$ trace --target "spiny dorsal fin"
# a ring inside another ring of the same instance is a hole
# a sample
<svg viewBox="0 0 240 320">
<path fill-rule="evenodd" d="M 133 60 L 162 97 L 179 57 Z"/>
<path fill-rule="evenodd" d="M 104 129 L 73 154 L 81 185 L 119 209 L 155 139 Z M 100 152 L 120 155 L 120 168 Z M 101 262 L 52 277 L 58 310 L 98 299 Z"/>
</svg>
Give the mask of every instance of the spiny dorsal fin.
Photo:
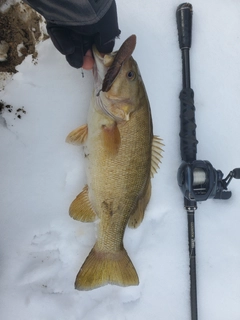
<svg viewBox="0 0 240 320">
<path fill-rule="evenodd" d="M 69 214 L 73 219 L 78 220 L 84 222 L 92 222 L 96 220 L 96 215 L 91 205 L 88 194 L 88 186 L 86 185 L 83 189 L 83 190 L 75 199 L 70 206 L 69 210 Z"/>
<path fill-rule="evenodd" d="M 74 130 L 69 133 L 66 139 L 66 142 L 72 144 L 76 145 L 80 145 L 84 143 L 86 141 L 88 133 L 88 125 L 86 124 L 83 125 Z"/>
<path fill-rule="evenodd" d="M 162 139 L 157 136 L 153 136 L 152 145 L 151 163 L 151 177 L 153 177 L 159 167 L 159 163 L 161 163 L 162 153 L 163 151 L 162 146 L 164 146 L 163 142 L 162 144 Z"/>
</svg>

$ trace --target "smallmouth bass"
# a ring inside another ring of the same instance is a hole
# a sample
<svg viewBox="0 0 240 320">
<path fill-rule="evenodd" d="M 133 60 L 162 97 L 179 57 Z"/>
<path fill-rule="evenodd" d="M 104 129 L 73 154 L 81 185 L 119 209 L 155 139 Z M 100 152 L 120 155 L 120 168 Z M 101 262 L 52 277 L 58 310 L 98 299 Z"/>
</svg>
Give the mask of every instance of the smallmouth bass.
<svg viewBox="0 0 240 320">
<path fill-rule="evenodd" d="M 83 144 L 87 161 L 87 184 L 82 191 L 71 204 L 69 211 L 70 217 L 83 222 L 92 222 L 98 219 L 97 241 L 82 266 L 76 278 L 75 288 L 79 290 L 90 290 L 108 284 L 124 286 L 139 285 L 139 279 L 136 271 L 123 245 L 123 238 L 126 226 L 136 228 L 142 221 L 144 217 L 144 212 L 151 195 L 151 178 L 156 171 L 161 158 L 162 146 L 161 139 L 153 135 L 152 121 L 150 107 L 146 91 L 136 62 L 132 57 L 136 42 L 136 36 L 132 34 L 122 45 L 118 51 L 103 56 L 93 47 L 95 61 L 94 72 L 94 88 L 90 106 L 87 124 L 76 129 L 69 134 L 66 141 L 73 144 Z"/>
</svg>

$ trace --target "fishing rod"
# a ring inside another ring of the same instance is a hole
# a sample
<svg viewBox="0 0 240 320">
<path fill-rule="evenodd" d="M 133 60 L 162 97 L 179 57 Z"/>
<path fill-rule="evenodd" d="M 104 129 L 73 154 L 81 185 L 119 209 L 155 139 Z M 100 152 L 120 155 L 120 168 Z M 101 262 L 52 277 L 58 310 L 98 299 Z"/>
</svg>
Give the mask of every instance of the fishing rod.
<svg viewBox="0 0 240 320">
<path fill-rule="evenodd" d="M 177 178 L 179 186 L 184 196 L 184 206 L 187 212 L 188 226 L 189 256 L 190 278 L 191 320 L 198 320 L 197 299 L 197 284 L 196 263 L 195 230 L 195 213 L 198 201 L 204 201 L 210 198 L 226 200 L 230 198 L 232 193 L 227 188 L 230 182 L 233 178 L 240 179 L 240 168 L 233 169 L 223 180 L 223 174 L 220 170 L 216 170 L 209 161 L 196 160 L 198 142 L 196 138 L 195 105 L 194 104 L 194 92 L 191 87 L 190 72 L 190 52 L 192 36 L 192 14 L 193 12 L 191 3 L 184 3 L 178 6 L 176 13 L 179 45 L 182 53 L 182 84 L 183 88 L 180 93 L 180 147 L 182 163 L 179 168 Z"/>
</svg>

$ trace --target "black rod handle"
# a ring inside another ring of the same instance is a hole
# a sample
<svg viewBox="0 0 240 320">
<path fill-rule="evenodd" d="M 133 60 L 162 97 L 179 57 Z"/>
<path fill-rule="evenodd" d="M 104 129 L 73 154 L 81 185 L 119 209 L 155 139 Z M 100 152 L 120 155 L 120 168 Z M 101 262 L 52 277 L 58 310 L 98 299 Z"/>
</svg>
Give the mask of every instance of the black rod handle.
<svg viewBox="0 0 240 320">
<path fill-rule="evenodd" d="M 190 49 L 191 45 L 192 33 L 192 5 L 189 3 L 184 3 L 180 5 L 179 5 L 176 12 L 177 21 L 178 35 L 180 49 Z"/>
<path fill-rule="evenodd" d="M 197 150 L 197 146 L 198 142 L 196 138 L 196 129 L 195 116 L 194 95 L 194 91 L 190 88 L 186 88 L 181 91 L 180 96 L 181 107 L 180 114 L 181 125 L 180 136 L 180 143 L 181 157 L 184 162 L 190 163 L 196 160 Z"/>
<path fill-rule="evenodd" d="M 197 148 L 196 130 L 195 115 L 194 97 L 194 93 L 190 85 L 190 73 L 189 50 L 191 46 L 192 28 L 192 5 L 189 3 L 184 3 L 179 5 L 176 12 L 177 23 L 179 43 L 180 48 L 182 52 L 182 67 L 183 89 L 180 94 L 181 109 L 180 116 L 181 120 L 180 141 L 181 157 L 183 161 L 190 163 L 196 160 Z"/>
</svg>

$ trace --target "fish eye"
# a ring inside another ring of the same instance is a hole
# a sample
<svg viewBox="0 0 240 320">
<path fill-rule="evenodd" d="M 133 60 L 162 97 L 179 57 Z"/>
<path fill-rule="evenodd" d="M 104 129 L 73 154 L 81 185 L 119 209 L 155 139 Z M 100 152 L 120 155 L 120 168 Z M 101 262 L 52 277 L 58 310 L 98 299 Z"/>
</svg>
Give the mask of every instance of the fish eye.
<svg viewBox="0 0 240 320">
<path fill-rule="evenodd" d="M 127 78 L 130 80 L 134 80 L 136 75 L 134 71 L 130 71 L 128 72 L 127 73 Z"/>
</svg>

